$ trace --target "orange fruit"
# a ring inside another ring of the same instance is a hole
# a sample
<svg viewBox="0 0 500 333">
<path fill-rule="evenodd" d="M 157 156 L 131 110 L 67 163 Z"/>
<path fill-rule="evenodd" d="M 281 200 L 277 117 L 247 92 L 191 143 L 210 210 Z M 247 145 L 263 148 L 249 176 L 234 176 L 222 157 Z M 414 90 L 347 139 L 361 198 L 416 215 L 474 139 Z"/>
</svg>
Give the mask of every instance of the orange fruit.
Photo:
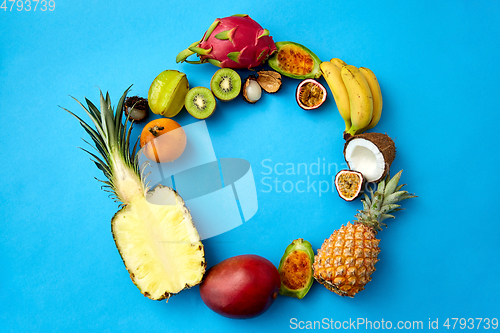
<svg viewBox="0 0 500 333">
<path fill-rule="evenodd" d="M 161 118 L 150 121 L 143 129 L 140 138 L 140 145 L 144 153 L 150 160 L 158 162 L 158 163 L 171 162 L 180 157 L 185 149 L 187 141 L 186 135 L 182 127 L 174 120 L 166 118 Z"/>
</svg>

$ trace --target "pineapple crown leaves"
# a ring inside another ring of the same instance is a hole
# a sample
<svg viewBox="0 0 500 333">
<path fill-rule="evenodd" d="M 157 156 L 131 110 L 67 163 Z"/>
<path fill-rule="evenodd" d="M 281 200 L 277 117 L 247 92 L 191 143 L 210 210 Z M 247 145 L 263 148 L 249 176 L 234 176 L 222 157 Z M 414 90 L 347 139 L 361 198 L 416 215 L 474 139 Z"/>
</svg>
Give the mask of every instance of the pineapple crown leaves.
<svg viewBox="0 0 500 333">
<path fill-rule="evenodd" d="M 84 151 L 91 155 L 91 159 L 104 174 L 108 180 L 106 181 L 98 180 L 104 183 L 103 190 L 116 194 L 116 189 L 113 183 L 114 178 L 113 175 L 114 154 L 118 154 L 128 168 L 129 168 L 139 176 L 138 157 L 136 152 L 137 148 L 137 141 L 131 152 L 130 147 L 130 138 L 133 120 L 130 120 L 128 115 L 123 122 L 123 107 L 126 96 L 131 88 L 131 86 L 125 90 L 114 111 L 113 109 L 109 93 L 104 96 L 100 89 L 100 110 L 89 100 L 85 98 L 87 107 L 75 98 L 71 96 L 84 110 L 90 118 L 95 127 L 95 129 L 74 113 L 63 107 L 60 107 L 75 117 L 93 141 L 94 145 L 85 140 L 82 140 L 91 146 L 99 153 L 95 154 L 86 149 L 79 147 Z"/>
<path fill-rule="evenodd" d="M 363 210 L 358 210 L 358 212 L 355 216 L 359 222 L 371 227 L 376 231 L 382 230 L 381 226 L 388 226 L 382 222 L 383 220 L 395 217 L 390 213 L 401 210 L 400 205 L 397 203 L 403 200 L 416 197 L 416 196 L 402 189 L 405 184 L 398 185 L 402 173 L 402 169 L 391 179 L 389 175 L 379 183 L 375 192 L 372 188 L 369 189 L 370 197 L 365 192 L 364 199 L 361 200 L 363 205 Z"/>
</svg>

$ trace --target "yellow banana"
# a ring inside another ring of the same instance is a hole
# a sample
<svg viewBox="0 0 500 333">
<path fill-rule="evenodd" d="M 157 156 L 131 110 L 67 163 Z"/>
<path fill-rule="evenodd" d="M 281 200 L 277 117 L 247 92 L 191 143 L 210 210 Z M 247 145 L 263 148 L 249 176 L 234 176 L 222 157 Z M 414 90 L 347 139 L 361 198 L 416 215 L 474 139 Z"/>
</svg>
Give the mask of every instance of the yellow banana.
<svg viewBox="0 0 500 333">
<path fill-rule="evenodd" d="M 340 114 L 344 120 L 345 124 L 345 131 L 349 130 L 351 126 L 350 115 L 350 107 L 348 94 L 345 86 L 341 77 L 340 70 L 337 66 L 330 62 L 324 62 L 320 64 L 320 69 L 333 95 L 338 109 Z"/>
<path fill-rule="evenodd" d="M 368 130 L 376 126 L 379 121 L 381 117 L 382 109 L 383 104 L 382 95 L 379 83 L 374 73 L 369 69 L 364 67 L 360 67 L 359 70 L 363 74 L 367 81 L 371 91 L 373 100 L 373 109 L 372 118 L 370 124 L 362 130 L 364 131 Z"/>
<path fill-rule="evenodd" d="M 347 64 L 342 60 L 338 58 L 333 58 L 329 61 L 332 63 L 340 69 Z"/>
<path fill-rule="evenodd" d="M 351 121 L 351 127 L 347 132 L 347 134 L 354 135 L 359 132 L 370 124 L 372 118 L 373 108 L 372 94 L 367 80 L 357 67 L 350 65 L 342 66 L 341 72 L 341 76 L 347 90 L 349 96 Z"/>
</svg>

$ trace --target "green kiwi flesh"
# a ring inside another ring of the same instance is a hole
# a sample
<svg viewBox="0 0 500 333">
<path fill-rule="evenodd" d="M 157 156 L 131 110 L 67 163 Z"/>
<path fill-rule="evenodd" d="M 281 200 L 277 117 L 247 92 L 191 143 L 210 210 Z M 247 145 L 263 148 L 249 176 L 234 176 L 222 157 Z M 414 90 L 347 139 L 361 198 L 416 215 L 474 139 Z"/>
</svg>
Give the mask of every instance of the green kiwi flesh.
<svg viewBox="0 0 500 333">
<path fill-rule="evenodd" d="M 213 93 L 219 100 L 224 101 L 230 101 L 234 99 L 239 95 L 241 88 L 241 79 L 237 72 L 232 69 L 228 68 L 221 68 L 212 77 L 210 86 Z"/>
<path fill-rule="evenodd" d="M 215 110 L 216 106 L 216 100 L 209 88 L 203 87 L 194 87 L 188 91 L 185 100 L 185 107 L 188 112 L 194 117 L 198 119 L 205 119 L 211 116 Z"/>
</svg>

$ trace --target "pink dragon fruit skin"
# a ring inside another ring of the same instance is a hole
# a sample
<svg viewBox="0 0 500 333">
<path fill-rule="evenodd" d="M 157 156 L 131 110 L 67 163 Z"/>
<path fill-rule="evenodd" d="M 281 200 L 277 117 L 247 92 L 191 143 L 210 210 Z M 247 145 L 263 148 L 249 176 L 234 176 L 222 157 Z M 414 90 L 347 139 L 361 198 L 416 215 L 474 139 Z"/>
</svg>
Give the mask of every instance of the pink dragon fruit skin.
<svg viewBox="0 0 500 333">
<path fill-rule="evenodd" d="M 188 49 L 183 51 L 177 56 L 176 61 L 181 62 L 185 61 L 196 64 L 208 62 L 213 64 L 222 68 L 231 68 L 235 69 L 252 68 L 262 65 L 264 61 L 277 50 L 273 40 L 267 29 L 263 29 L 259 24 L 247 15 L 235 15 L 233 16 L 217 19 L 214 22 L 206 32 L 201 40 L 191 45 Z M 186 58 L 195 53 L 200 57 L 200 61 L 188 61 Z"/>
</svg>

